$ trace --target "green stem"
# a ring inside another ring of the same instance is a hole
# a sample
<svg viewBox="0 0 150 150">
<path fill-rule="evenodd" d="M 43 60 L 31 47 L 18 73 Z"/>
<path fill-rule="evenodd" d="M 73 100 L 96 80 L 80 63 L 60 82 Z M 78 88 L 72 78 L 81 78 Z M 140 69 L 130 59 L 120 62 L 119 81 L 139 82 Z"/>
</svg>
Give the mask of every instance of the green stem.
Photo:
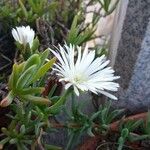
<svg viewBox="0 0 150 150">
<path fill-rule="evenodd" d="M 9 126 L 8 125 L 9 130 L 13 130 L 15 128 L 17 121 L 16 120 L 12 120 Z M 15 117 L 16 117 L 16 116 L 15 115 Z"/>
<path fill-rule="evenodd" d="M 67 90 L 64 94 L 55 104 L 48 108 L 48 112 L 49 112 L 53 114 L 57 114 L 58 113 L 59 107 L 60 107 L 65 104 L 66 100 L 67 102 L 67 97 L 69 96 L 72 91 L 72 89 L 71 88 Z"/>
<path fill-rule="evenodd" d="M 77 102 L 75 100 L 75 94 L 76 93 L 72 92 L 71 97 L 72 98 L 71 101 L 72 99 L 71 107 L 73 114 L 76 110 Z"/>
<path fill-rule="evenodd" d="M 70 150 L 72 146 L 73 140 L 74 142 L 75 133 L 70 136 L 72 137 L 70 137 L 66 147 L 66 150 Z"/>
<path fill-rule="evenodd" d="M 122 150 L 123 146 L 122 142 L 121 144 L 120 142 L 118 149 L 116 150 Z"/>
<path fill-rule="evenodd" d="M 73 132 L 69 138 L 69 141 L 68 142 L 65 150 L 72 150 L 78 143 L 81 136 L 83 132 L 83 130 L 79 130 L 81 131 L 78 130 L 74 132 Z"/>
<path fill-rule="evenodd" d="M 124 138 L 122 137 L 120 137 L 118 141 L 119 146 L 118 146 L 117 150 L 122 150 L 124 143 Z"/>
</svg>

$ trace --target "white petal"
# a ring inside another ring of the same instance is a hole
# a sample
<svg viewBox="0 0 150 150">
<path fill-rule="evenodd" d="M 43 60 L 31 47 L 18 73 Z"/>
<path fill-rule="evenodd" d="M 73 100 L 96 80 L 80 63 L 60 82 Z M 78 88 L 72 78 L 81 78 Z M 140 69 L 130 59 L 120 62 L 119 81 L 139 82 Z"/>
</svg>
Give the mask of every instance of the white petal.
<svg viewBox="0 0 150 150">
<path fill-rule="evenodd" d="M 12 34 L 15 40 L 19 42 L 20 40 L 18 36 L 17 32 L 14 28 L 12 31 Z"/>
<path fill-rule="evenodd" d="M 81 47 L 77 47 L 78 53 L 76 64 L 75 63 L 76 68 L 78 68 L 80 64 L 81 58 Z"/>
<path fill-rule="evenodd" d="M 79 92 L 77 88 L 75 87 L 77 86 L 73 86 L 75 94 L 78 96 L 79 96 Z"/>
<path fill-rule="evenodd" d="M 73 85 L 71 83 L 67 83 L 65 86 L 65 89 L 67 89 L 71 86 Z"/>
<path fill-rule="evenodd" d="M 118 100 L 119 99 L 115 96 L 107 92 L 103 91 L 98 91 L 101 93 L 110 98 L 114 100 Z"/>
<path fill-rule="evenodd" d="M 95 51 L 92 51 L 88 53 L 86 57 L 86 59 L 82 60 L 80 64 L 80 72 L 85 72 L 90 65 L 94 59 L 95 55 Z"/>
</svg>

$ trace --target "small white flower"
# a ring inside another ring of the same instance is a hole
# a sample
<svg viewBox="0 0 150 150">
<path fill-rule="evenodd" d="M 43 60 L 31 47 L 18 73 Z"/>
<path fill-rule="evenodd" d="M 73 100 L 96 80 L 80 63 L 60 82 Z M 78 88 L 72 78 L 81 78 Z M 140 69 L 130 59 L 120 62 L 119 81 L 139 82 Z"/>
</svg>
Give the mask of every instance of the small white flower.
<svg viewBox="0 0 150 150">
<path fill-rule="evenodd" d="M 29 28 L 31 27 L 29 26 L 24 27 L 26 26 L 20 26 L 22 27 L 16 27 L 16 29 L 13 28 L 12 30 L 12 34 L 15 40 L 19 42 L 20 44 L 27 45 L 25 44 L 29 43 L 31 49 L 35 35 L 35 31 L 34 33 L 33 29 Z"/>
<path fill-rule="evenodd" d="M 96 94 L 100 93 L 105 95 L 112 99 L 117 100 L 117 98 L 113 95 L 107 92 L 108 91 L 117 91 L 119 86 L 119 84 L 112 81 L 121 77 L 117 76 L 114 76 L 114 70 L 110 67 L 105 67 L 109 64 L 109 60 L 106 60 L 106 58 L 104 55 L 95 59 L 95 51 L 89 51 L 88 53 L 88 47 L 86 47 L 82 55 L 81 51 L 81 47 L 77 47 L 77 57 L 75 60 L 75 46 L 72 45 L 68 46 L 65 43 L 64 48 L 60 46 L 58 47 L 60 48 L 55 51 L 51 50 L 52 53 L 56 56 L 59 61 L 60 62 L 56 63 L 54 68 L 52 69 L 56 71 L 58 76 L 60 77 L 59 81 L 65 81 L 66 83 L 65 88 L 67 89 L 71 86 L 73 86 L 75 94 L 79 96 L 79 89 L 82 91 L 90 91 Z"/>
</svg>

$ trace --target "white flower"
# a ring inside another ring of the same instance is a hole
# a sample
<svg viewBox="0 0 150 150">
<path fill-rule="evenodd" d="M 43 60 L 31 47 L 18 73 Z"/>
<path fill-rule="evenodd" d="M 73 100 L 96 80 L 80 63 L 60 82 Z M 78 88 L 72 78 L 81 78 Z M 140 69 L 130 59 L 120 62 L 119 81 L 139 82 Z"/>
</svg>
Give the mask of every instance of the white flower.
<svg viewBox="0 0 150 150">
<path fill-rule="evenodd" d="M 33 29 L 29 28 L 31 27 L 29 26 L 24 27 L 26 26 L 20 26 L 22 27 L 16 27 L 16 29 L 13 28 L 12 30 L 12 34 L 15 40 L 19 42 L 20 44 L 27 45 L 25 44 L 29 43 L 31 49 L 35 35 L 35 31 L 34 33 Z"/>
<path fill-rule="evenodd" d="M 95 59 L 95 51 L 89 51 L 88 53 L 88 47 L 86 47 L 82 55 L 81 51 L 81 47 L 77 47 L 77 57 L 75 60 L 75 46 L 72 45 L 68 46 L 65 43 L 64 48 L 60 46 L 58 47 L 60 48 L 55 51 L 51 50 L 52 53 L 56 56 L 59 61 L 59 62 L 54 65 L 56 66 L 52 69 L 58 73 L 56 74 L 60 77 L 59 81 L 65 81 L 66 83 L 65 88 L 67 89 L 71 86 L 73 86 L 75 94 L 79 96 L 79 89 L 82 91 L 90 91 L 96 94 L 100 93 L 105 95 L 112 99 L 117 100 L 117 98 L 113 95 L 107 92 L 108 91 L 117 91 L 119 86 L 119 84 L 112 81 L 119 78 L 119 76 L 114 76 L 114 70 L 110 67 L 105 67 L 109 64 L 109 60 L 106 60 L 106 58 L 104 55 Z"/>
</svg>

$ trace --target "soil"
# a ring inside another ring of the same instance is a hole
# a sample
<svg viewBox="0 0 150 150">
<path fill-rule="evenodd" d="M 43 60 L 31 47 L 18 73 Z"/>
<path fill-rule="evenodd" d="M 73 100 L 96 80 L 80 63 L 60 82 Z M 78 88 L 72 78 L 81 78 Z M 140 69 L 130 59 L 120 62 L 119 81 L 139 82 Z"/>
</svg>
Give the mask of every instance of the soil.
<svg viewBox="0 0 150 150">
<path fill-rule="evenodd" d="M 118 134 L 117 136 L 117 134 L 113 134 L 106 138 L 108 139 L 106 140 L 99 136 L 91 137 L 85 141 L 82 145 L 81 145 L 75 150 L 117 150 L 118 145 L 116 141 L 117 141 Z M 140 142 L 129 143 L 131 142 L 126 142 L 123 148 L 123 150 L 150 150 L 150 140 L 144 140 Z"/>
<path fill-rule="evenodd" d="M 5 97 L 8 92 L 7 86 L 6 82 L 7 84 L 8 76 L 10 75 L 13 62 L 13 61 L 15 54 L 15 46 L 13 42 L 13 40 L 11 36 L 12 35 L 6 34 L 8 35 L 2 36 L 0 38 L 0 101 Z M 5 108 L 1 108 L 0 106 L 0 128 L 3 127 L 7 127 L 9 123 L 9 118 L 5 115 L 9 113 L 9 107 Z"/>
<path fill-rule="evenodd" d="M 13 61 L 15 54 L 15 47 L 14 42 L 10 34 L 7 34 L 7 35 L 0 37 L 0 75 L 2 78 L 3 74 L 5 79 L 6 75 L 5 77 L 6 74 L 7 76 L 11 73 L 11 69 L 12 67 Z"/>
</svg>

